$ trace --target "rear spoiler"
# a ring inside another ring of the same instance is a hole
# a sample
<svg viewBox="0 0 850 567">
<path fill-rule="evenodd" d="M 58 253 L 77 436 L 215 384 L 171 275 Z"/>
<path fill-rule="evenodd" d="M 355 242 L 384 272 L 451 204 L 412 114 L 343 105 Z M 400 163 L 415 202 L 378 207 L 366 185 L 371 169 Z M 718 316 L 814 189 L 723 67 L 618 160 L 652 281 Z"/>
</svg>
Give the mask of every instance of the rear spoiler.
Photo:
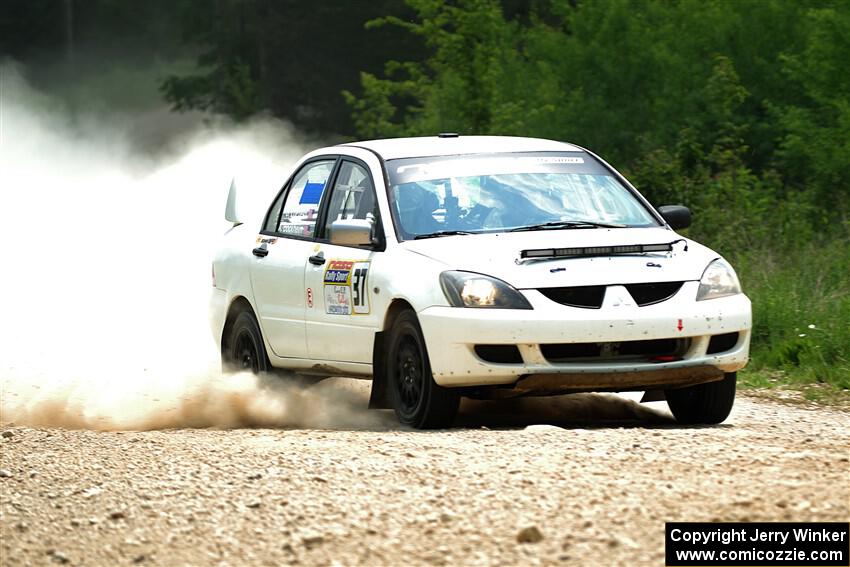
<svg viewBox="0 0 850 567">
<path fill-rule="evenodd" d="M 229 222 L 233 223 L 235 227 L 243 223 L 238 213 L 237 202 L 237 190 L 235 181 L 235 177 L 231 182 L 226 204 L 225 213 L 225 219 Z"/>
</svg>

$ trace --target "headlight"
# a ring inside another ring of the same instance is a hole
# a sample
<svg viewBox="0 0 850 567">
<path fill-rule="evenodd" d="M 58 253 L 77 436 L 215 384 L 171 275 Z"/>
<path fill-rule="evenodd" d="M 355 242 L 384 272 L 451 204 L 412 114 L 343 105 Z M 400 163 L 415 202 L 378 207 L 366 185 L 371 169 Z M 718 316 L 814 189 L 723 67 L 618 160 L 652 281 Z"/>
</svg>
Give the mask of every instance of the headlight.
<svg viewBox="0 0 850 567">
<path fill-rule="evenodd" d="M 446 297 L 450 304 L 455 307 L 488 308 L 517 309 L 533 309 L 521 293 L 507 283 L 492 277 L 470 272 L 452 271 L 440 273 L 440 283 Z"/>
<path fill-rule="evenodd" d="M 742 292 L 739 281 L 732 267 L 724 259 L 715 259 L 705 270 L 701 279 L 696 299 L 697 301 L 724 297 L 738 294 Z"/>
</svg>

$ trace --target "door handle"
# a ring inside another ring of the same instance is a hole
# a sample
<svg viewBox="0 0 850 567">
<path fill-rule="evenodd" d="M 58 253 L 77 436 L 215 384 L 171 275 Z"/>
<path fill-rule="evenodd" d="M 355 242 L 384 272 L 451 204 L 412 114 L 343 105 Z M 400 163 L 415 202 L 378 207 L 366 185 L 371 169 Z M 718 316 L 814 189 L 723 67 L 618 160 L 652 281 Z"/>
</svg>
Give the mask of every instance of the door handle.
<svg viewBox="0 0 850 567">
<path fill-rule="evenodd" d="M 316 265 L 323 265 L 325 262 L 325 260 L 323 252 L 320 252 L 315 255 L 309 257 L 308 260 L 311 264 Z"/>
<path fill-rule="evenodd" d="M 260 246 L 262 247 L 257 247 L 252 250 L 253 255 L 257 256 L 258 257 L 266 257 L 269 253 L 267 248 Z"/>
</svg>

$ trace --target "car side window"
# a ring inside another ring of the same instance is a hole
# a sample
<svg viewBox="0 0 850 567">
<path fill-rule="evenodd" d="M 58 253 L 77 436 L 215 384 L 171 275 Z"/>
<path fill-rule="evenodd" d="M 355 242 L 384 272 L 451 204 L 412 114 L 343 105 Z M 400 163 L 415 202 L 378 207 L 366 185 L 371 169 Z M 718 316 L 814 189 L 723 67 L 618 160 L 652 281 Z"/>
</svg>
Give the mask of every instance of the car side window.
<svg viewBox="0 0 850 567">
<path fill-rule="evenodd" d="M 370 220 L 377 225 L 378 221 L 378 207 L 374 185 L 367 169 L 356 163 L 348 161 L 343 161 L 334 184 L 323 233 L 324 239 L 330 239 L 331 224 L 336 220 L 347 219 L 365 219 Z"/>
<path fill-rule="evenodd" d="M 313 237 L 320 204 L 329 177 L 333 169 L 336 159 L 323 160 L 311 162 L 302 167 L 295 176 L 288 190 L 276 200 L 270 211 L 264 227 L 265 231 L 304 237 Z M 283 206 L 281 211 L 281 202 Z"/>
</svg>

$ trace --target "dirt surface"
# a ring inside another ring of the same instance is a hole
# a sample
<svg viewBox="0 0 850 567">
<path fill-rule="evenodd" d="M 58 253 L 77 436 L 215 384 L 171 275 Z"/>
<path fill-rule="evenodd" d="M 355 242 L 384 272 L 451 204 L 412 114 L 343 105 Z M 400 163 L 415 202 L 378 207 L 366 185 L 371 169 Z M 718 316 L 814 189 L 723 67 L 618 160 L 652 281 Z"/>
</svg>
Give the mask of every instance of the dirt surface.
<svg viewBox="0 0 850 567">
<path fill-rule="evenodd" d="M 448 431 L 417 432 L 398 429 L 390 413 L 379 413 L 365 429 L 181 429 L 141 432 L 103 432 L 23 427 L 5 423 L 0 444 L 0 517 L 2 565 L 84 564 L 97 565 L 406 565 L 663 564 L 664 521 L 847 521 L 850 517 L 850 414 L 841 410 L 783 405 L 740 396 L 730 420 L 717 427 L 680 427 L 670 422 L 663 403 L 640 405 L 611 396 L 586 396 L 571 399 L 529 401 L 516 406 L 467 406 L 457 428 Z"/>
</svg>

